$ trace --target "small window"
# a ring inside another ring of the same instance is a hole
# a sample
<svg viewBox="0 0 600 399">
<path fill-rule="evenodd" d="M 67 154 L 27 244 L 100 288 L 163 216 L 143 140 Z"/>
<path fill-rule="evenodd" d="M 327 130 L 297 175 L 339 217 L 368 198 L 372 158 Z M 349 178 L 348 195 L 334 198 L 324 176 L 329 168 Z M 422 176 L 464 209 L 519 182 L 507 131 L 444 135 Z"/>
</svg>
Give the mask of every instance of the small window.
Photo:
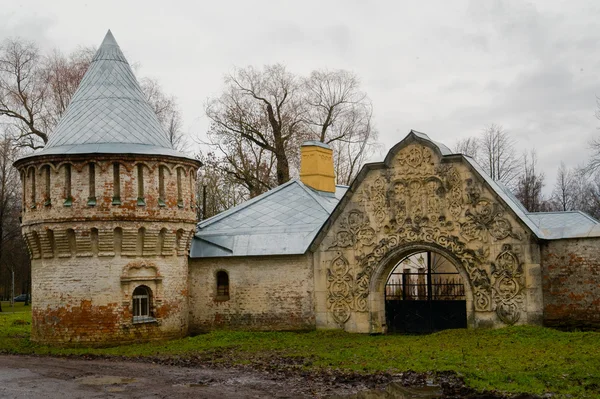
<svg viewBox="0 0 600 399">
<path fill-rule="evenodd" d="M 72 206 L 73 199 L 71 193 L 71 164 L 66 164 L 64 165 L 65 175 L 64 190 L 65 190 L 64 194 L 65 200 L 63 204 L 63 205 L 68 207 Z"/>
<path fill-rule="evenodd" d="M 22 169 L 21 173 L 22 193 L 22 199 L 21 197 L 22 205 L 22 211 L 26 213 L 26 202 L 27 194 L 26 175 L 24 171 Z"/>
<path fill-rule="evenodd" d="M 217 282 L 217 300 L 229 300 L 229 280 L 227 272 L 223 271 L 219 271 L 216 276 Z"/>
<path fill-rule="evenodd" d="M 144 196 L 144 182 L 143 165 L 138 163 L 137 167 L 137 171 L 138 183 L 137 181 L 138 188 L 138 192 L 137 205 L 140 206 L 145 206 L 146 204 Z"/>
<path fill-rule="evenodd" d="M 45 183 L 44 202 L 44 206 L 50 206 L 51 204 L 51 173 L 50 165 L 47 165 L 44 167 L 45 171 Z"/>
<path fill-rule="evenodd" d="M 96 204 L 95 187 L 95 163 L 90 163 L 89 166 L 89 193 L 87 205 L 90 206 L 95 206 Z"/>
<path fill-rule="evenodd" d="M 162 207 L 166 206 L 165 199 L 165 192 L 164 175 L 164 171 L 165 167 L 161 165 L 158 170 L 159 174 L 159 196 L 158 203 L 160 207 Z"/>
<path fill-rule="evenodd" d="M 152 322 L 156 320 L 151 316 L 151 291 L 148 287 L 144 286 L 138 286 L 133 292 L 132 298 L 133 310 L 133 322 L 136 323 Z"/>
<path fill-rule="evenodd" d="M 35 169 L 31 168 L 30 170 L 31 178 L 30 180 L 31 184 L 31 190 L 30 194 L 31 200 L 31 209 L 35 209 L 36 207 L 36 194 Z"/>
<path fill-rule="evenodd" d="M 113 192 L 112 205 L 121 205 L 120 190 L 120 164 L 118 163 L 114 163 L 113 166 Z"/>
<path fill-rule="evenodd" d="M 177 204 L 179 208 L 183 208 L 184 206 L 182 192 L 182 178 L 181 173 L 182 175 L 182 170 L 181 168 L 177 168 Z"/>
</svg>

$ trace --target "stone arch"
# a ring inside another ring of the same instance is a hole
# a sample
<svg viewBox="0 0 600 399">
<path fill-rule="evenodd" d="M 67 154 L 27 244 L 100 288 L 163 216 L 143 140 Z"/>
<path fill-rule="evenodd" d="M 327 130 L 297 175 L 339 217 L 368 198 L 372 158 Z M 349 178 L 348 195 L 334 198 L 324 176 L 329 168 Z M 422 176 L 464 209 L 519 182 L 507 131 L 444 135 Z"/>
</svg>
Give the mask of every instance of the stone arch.
<svg viewBox="0 0 600 399">
<path fill-rule="evenodd" d="M 460 258 L 450 251 L 434 243 L 426 242 L 412 242 L 393 248 L 384 255 L 374 269 L 369 283 L 368 306 L 370 317 L 371 328 L 372 332 L 380 332 L 383 328 L 386 322 L 384 293 L 387 279 L 392 270 L 396 267 L 399 261 L 406 257 L 419 252 L 430 251 L 441 255 L 449 261 L 456 269 L 462 279 L 465 288 L 467 319 L 467 323 L 468 327 L 475 327 L 474 316 L 475 309 L 474 304 L 474 290 L 473 283 L 466 268 L 464 266 Z"/>
</svg>

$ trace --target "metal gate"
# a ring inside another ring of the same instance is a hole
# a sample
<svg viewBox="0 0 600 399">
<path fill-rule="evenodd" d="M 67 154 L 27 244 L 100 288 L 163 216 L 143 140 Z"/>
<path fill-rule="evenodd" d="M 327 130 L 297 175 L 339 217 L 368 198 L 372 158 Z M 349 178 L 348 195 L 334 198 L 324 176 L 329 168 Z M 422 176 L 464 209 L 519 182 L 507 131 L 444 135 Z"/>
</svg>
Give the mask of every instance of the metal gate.
<svg viewBox="0 0 600 399">
<path fill-rule="evenodd" d="M 446 329 L 467 328 L 465 288 L 458 272 L 433 272 L 431 266 L 431 254 L 427 253 L 428 261 L 423 271 L 419 272 L 400 271 L 391 273 L 386 284 L 385 293 L 385 300 L 386 320 L 388 332 L 405 333 L 428 333 Z"/>
</svg>

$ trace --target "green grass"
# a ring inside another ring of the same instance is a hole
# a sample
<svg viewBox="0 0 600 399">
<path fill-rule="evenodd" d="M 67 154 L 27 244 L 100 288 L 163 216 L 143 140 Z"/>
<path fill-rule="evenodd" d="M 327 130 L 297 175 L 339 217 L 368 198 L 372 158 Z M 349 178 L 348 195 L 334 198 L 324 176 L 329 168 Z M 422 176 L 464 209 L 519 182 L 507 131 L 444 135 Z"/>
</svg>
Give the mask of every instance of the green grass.
<svg viewBox="0 0 600 399">
<path fill-rule="evenodd" d="M 247 332 L 219 331 L 178 340 L 137 344 L 108 348 L 59 348 L 34 344 L 29 341 L 30 313 L 0 313 L 0 353 L 55 355 L 88 355 L 201 359 L 228 364 L 267 364 L 273 360 L 291 364 L 310 370 L 335 369 L 368 373 L 381 371 L 396 372 L 411 370 L 418 372 L 451 370 L 463 375 L 468 386 L 476 389 L 543 394 L 547 391 L 561 396 L 600 398 L 600 332 L 564 332 L 538 327 L 516 327 L 493 330 L 450 330 L 423 336 L 372 336 L 334 331 L 316 331 L 305 333 L 281 332 Z"/>
<path fill-rule="evenodd" d="M 14 309 L 11 305 L 10 301 L 2 301 L 1 303 L 3 312 L 5 313 L 18 312 L 26 312 L 31 313 L 31 305 L 25 306 L 24 307 L 24 302 L 15 302 L 14 305 Z"/>
</svg>

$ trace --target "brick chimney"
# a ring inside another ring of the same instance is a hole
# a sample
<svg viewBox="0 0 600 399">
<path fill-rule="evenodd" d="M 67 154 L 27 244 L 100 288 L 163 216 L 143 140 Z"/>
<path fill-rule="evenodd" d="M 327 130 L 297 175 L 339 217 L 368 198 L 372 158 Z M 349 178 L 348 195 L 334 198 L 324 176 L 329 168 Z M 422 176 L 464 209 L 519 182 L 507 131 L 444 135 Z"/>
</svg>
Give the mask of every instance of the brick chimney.
<svg viewBox="0 0 600 399">
<path fill-rule="evenodd" d="M 335 180 L 333 158 L 333 151 L 328 145 L 317 141 L 305 141 L 301 147 L 301 157 L 300 180 L 306 185 L 316 190 L 333 193 L 335 192 Z"/>
</svg>

